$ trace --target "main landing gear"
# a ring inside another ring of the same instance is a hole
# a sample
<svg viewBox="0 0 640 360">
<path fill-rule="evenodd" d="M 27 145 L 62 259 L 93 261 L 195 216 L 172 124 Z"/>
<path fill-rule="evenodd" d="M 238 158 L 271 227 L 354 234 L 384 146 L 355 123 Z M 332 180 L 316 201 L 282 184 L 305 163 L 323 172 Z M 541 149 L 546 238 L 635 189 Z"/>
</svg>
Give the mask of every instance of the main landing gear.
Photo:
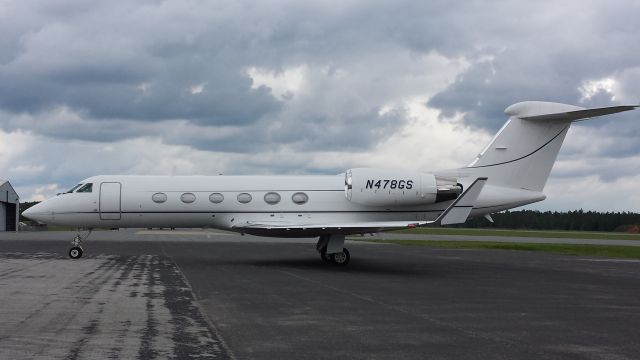
<svg viewBox="0 0 640 360">
<path fill-rule="evenodd" d="M 73 259 L 77 259 L 81 258 L 83 254 L 82 241 L 87 239 L 92 232 L 93 229 L 89 229 L 87 234 L 84 236 L 82 236 L 79 229 L 77 234 L 72 242 L 73 246 L 69 251 L 69 257 Z"/>
<path fill-rule="evenodd" d="M 350 255 L 349 251 L 345 248 L 343 248 L 342 251 L 336 253 L 328 254 L 326 252 L 321 253 L 321 257 L 323 261 L 330 263 L 332 263 L 338 265 L 347 265 L 350 259 Z"/>
<path fill-rule="evenodd" d="M 324 262 L 331 263 L 342 266 L 347 265 L 350 259 L 350 253 L 344 246 L 344 235 L 321 235 L 317 243 L 316 248 Z"/>
</svg>

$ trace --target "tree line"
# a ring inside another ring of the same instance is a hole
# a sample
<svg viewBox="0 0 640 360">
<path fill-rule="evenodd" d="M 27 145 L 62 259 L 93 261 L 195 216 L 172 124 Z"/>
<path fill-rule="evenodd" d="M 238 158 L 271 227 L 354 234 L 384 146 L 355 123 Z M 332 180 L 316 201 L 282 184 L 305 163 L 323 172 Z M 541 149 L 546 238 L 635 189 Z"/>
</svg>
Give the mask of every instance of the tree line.
<svg viewBox="0 0 640 360">
<path fill-rule="evenodd" d="M 585 211 L 581 209 L 567 212 L 549 211 L 544 212 L 533 210 L 506 211 L 490 215 L 495 220 L 493 224 L 483 217 L 477 217 L 469 220 L 464 224 L 459 225 L 456 227 L 475 228 L 529 229 L 532 230 L 562 230 L 585 231 L 633 231 L 637 231 L 640 224 L 640 214 L 631 212 L 607 212 Z"/>
<path fill-rule="evenodd" d="M 22 215 L 22 212 L 35 205 L 39 203 L 38 201 L 33 201 L 35 202 L 23 202 L 19 204 L 19 213 L 20 213 L 19 217 L 19 221 L 22 222 L 30 222 L 30 220 L 26 218 Z"/>
</svg>

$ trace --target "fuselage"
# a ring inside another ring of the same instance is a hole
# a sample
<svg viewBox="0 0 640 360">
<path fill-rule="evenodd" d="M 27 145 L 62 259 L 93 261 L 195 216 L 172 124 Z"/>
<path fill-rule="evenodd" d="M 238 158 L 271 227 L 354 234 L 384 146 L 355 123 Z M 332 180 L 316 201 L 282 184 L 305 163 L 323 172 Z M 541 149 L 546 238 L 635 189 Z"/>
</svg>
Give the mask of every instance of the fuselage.
<svg viewBox="0 0 640 360">
<path fill-rule="evenodd" d="M 316 247 L 323 261 L 344 265 L 349 262 L 349 251 L 344 247 L 345 235 L 408 227 L 462 224 L 470 217 L 485 215 L 546 199 L 542 192 L 569 128 L 574 121 L 632 110 L 638 106 L 617 106 L 589 109 L 563 104 L 533 101 L 514 104 L 505 110 L 509 119 L 488 144 L 468 166 L 448 171 L 425 172 L 403 169 L 353 168 L 334 176 L 158 176 L 102 175 L 85 179 L 69 191 L 47 200 L 23 212 L 26 217 L 45 223 L 87 228 L 159 227 L 164 228 L 214 228 L 265 236 L 294 237 L 319 237 Z M 78 233 L 68 254 L 73 259 L 81 258 L 83 237 Z"/>
<path fill-rule="evenodd" d="M 369 206 L 353 203 L 345 197 L 344 174 L 328 176 L 155 176 L 103 175 L 91 177 L 80 182 L 81 185 L 91 184 L 90 191 L 82 191 L 82 185 L 73 192 L 60 194 L 33 207 L 25 213 L 28 217 L 50 224 L 89 228 L 160 227 L 165 228 L 215 228 L 236 231 L 239 224 L 254 222 L 309 224 L 391 221 L 427 221 L 435 219 L 451 202 L 408 206 Z M 525 190 L 504 188 L 487 185 L 470 215 L 477 216 L 519 206 L 544 199 L 543 193 Z M 245 230 L 241 231 L 273 236 L 318 236 L 325 232 L 321 229 L 302 231 L 281 230 L 277 231 Z M 326 233 L 349 232 L 335 229 L 327 229 Z"/>
</svg>

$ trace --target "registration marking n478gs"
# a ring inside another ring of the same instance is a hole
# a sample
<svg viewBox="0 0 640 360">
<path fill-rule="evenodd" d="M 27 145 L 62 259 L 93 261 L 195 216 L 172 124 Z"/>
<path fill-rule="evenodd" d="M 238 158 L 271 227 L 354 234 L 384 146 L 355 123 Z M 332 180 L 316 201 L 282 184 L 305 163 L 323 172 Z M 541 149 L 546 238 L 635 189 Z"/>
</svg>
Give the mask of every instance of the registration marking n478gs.
<svg viewBox="0 0 640 360">
<path fill-rule="evenodd" d="M 368 179 L 366 185 L 366 189 L 408 189 L 412 189 L 413 185 L 413 180 L 383 179 Z"/>
</svg>

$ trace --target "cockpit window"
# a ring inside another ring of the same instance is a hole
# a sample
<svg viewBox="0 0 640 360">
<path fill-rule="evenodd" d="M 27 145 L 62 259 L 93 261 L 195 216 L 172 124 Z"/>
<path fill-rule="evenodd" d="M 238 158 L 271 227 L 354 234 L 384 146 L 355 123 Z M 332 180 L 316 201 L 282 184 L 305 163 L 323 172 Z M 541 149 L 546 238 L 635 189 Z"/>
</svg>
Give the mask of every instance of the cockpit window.
<svg viewBox="0 0 640 360">
<path fill-rule="evenodd" d="M 76 191 L 78 193 L 88 193 L 92 192 L 92 183 L 88 183 L 86 184 L 85 184 Z"/>
<path fill-rule="evenodd" d="M 64 193 L 71 193 L 73 192 L 78 188 L 84 184 L 81 183 L 79 184 L 78 184 L 73 187 Z"/>
</svg>

